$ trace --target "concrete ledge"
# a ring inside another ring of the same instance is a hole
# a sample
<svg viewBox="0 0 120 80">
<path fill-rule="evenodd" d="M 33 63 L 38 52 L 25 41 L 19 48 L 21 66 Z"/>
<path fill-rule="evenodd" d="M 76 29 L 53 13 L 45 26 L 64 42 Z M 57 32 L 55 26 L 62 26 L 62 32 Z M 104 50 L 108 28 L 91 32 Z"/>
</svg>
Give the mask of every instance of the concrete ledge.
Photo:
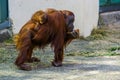
<svg viewBox="0 0 120 80">
<path fill-rule="evenodd" d="M 0 23 L 0 30 L 7 28 L 9 28 L 11 25 L 10 21 L 6 21 L 2 23 Z"/>
</svg>

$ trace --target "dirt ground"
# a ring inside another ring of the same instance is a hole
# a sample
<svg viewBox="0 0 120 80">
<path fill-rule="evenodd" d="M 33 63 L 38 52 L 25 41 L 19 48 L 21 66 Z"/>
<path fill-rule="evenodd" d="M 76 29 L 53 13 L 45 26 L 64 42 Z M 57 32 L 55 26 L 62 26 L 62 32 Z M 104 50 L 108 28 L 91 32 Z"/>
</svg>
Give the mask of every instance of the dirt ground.
<svg viewBox="0 0 120 80">
<path fill-rule="evenodd" d="M 14 45 L 13 44 L 5 43 L 0 43 L 0 80 L 120 80 L 120 37 L 120 26 L 117 26 L 113 28 L 113 26 L 109 26 L 109 29 L 107 28 L 104 29 L 108 32 L 106 33 L 109 35 L 104 38 L 99 40 L 92 40 L 86 39 L 74 40 L 65 50 L 65 54 L 64 58 L 63 65 L 62 67 L 55 67 L 51 66 L 51 62 L 53 58 L 53 50 L 49 49 L 51 48 L 46 46 L 45 51 L 38 50 L 38 49 L 34 51 L 34 56 L 36 56 L 41 59 L 41 62 L 37 63 L 29 64 L 34 67 L 32 71 L 23 71 L 18 69 L 14 64 L 15 59 L 18 53 L 16 50 Z"/>
<path fill-rule="evenodd" d="M 0 64 L 0 80 L 120 80 L 120 76 L 119 78 L 120 72 L 120 56 L 116 56 L 108 57 L 109 56 L 103 57 L 84 57 L 77 56 L 73 57 L 66 57 L 64 61 L 64 65 L 61 67 L 52 67 L 52 66 L 31 70 L 33 71 L 22 71 L 15 68 L 12 63 L 8 65 L 9 64 Z"/>
</svg>

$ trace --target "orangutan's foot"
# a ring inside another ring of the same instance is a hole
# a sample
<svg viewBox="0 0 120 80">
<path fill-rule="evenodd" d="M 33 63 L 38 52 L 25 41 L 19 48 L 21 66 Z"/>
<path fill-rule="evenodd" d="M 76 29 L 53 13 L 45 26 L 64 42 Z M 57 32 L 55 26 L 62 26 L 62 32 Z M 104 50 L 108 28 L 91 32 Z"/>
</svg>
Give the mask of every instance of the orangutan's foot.
<svg viewBox="0 0 120 80">
<path fill-rule="evenodd" d="M 25 70 L 28 71 L 32 70 L 32 67 L 30 65 L 26 64 L 22 64 L 17 67 L 21 70 Z"/>
<path fill-rule="evenodd" d="M 57 62 L 53 61 L 52 64 L 54 67 L 58 67 L 62 66 L 62 62 Z"/>
</svg>

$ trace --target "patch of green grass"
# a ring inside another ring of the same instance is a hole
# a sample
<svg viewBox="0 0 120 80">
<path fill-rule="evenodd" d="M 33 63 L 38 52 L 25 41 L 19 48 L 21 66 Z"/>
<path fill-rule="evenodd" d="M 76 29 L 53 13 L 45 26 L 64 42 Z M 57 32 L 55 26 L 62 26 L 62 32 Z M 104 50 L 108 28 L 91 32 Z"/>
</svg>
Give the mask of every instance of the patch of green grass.
<svg viewBox="0 0 120 80">
<path fill-rule="evenodd" d="M 12 37 L 4 41 L 5 44 L 13 44 L 14 42 L 13 43 L 13 38 Z"/>
<path fill-rule="evenodd" d="M 103 55 L 104 56 L 116 56 L 120 55 L 119 53 L 114 52 L 110 52 Z"/>
<path fill-rule="evenodd" d="M 94 53 L 89 52 L 85 52 L 75 53 L 74 52 L 72 53 L 66 54 L 66 56 L 79 56 L 92 57 L 105 56 L 115 56 L 120 55 L 120 53 L 112 52 L 98 52 L 100 53 L 96 52 L 92 52 Z"/>
<path fill-rule="evenodd" d="M 96 54 L 88 52 L 81 52 L 77 53 L 71 52 L 73 53 L 64 54 L 67 56 L 82 56 L 89 57 L 96 56 Z"/>
<path fill-rule="evenodd" d="M 116 46 L 118 47 L 112 47 L 108 50 L 110 51 L 113 51 L 120 50 L 120 46 Z"/>
</svg>

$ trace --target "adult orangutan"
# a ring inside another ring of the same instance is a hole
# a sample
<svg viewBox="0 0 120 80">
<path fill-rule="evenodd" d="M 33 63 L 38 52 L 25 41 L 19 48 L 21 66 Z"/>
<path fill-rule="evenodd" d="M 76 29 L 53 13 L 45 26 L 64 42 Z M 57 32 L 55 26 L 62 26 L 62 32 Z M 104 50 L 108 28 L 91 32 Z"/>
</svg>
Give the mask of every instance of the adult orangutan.
<svg viewBox="0 0 120 80">
<path fill-rule="evenodd" d="M 47 44 L 51 44 L 51 46 L 54 50 L 54 60 L 52 61 L 52 65 L 58 67 L 58 66 L 62 66 L 63 57 L 64 51 L 64 47 L 68 44 L 74 39 L 78 38 L 79 36 L 79 30 L 73 30 L 74 26 L 73 24 L 74 20 L 74 15 L 71 11 L 63 10 L 47 9 L 49 10 L 43 11 L 41 10 L 34 13 L 30 20 L 22 27 L 19 33 L 19 34 L 16 35 L 15 40 L 16 46 L 19 51 L 19 53 L 17 58 L 15 62 L 15 63 L 20 69 L 25 70 L 31 70 L 31 66 L 27 64 L 24 63 L 27 62 L 35 62 L 41 61 L 38 58 L 32 57 L 32 52 L 35 47 L 37 47 L 41 49 L 43 49 Z"/>
</svg>

